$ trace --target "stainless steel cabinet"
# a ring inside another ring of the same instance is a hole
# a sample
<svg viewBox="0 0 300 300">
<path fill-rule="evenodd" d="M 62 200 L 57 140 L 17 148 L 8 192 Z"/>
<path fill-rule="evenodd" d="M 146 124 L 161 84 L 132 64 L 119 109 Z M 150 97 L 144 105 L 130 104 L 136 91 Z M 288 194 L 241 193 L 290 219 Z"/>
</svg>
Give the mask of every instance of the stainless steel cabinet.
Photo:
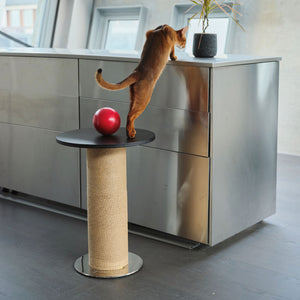
<svg viewBox="0 0 300 300">
<path fill-rule="evenodd" d="M 279 58 L 236 56 L 228 56 L 224 58 L 206 59 L 195 59 L 186 57 L 174 63 L 168 63 L 155 87 L 150 104 L 136 122 L 136 127 L 148 129 L 155 132 L 157 138 L 152 143 L 127 150 L 129 221 L 133 223 L 210 245 L 214 245 L 273 214 L 276 207 L 276 170 Z M 125 126 L 129 103 L 129 90 L 111 91 L 100 88 L 95 81 L 94 75 L 98 68 L 103 68 L 103 78 L 112 82 L 119 82 L 129 75 L 137 65 L 138 59 L 108 56 L 82 51 L 77 55 L 73 53 L 67 54 L 49 50 L 34 57 L 0 54 L 0 185 L 44 198 L 86 209 L 86 179 L 85 151 L 59 146 L 54 139 L 58 132 L 91 126 L 93 113 L 100 107 L 109 106 L 117 109 Z"/>
<path fill-rule="evenodd" d="M 80 201 L 79 150 L 66 149 L 56 144 L 55 137 L 59 132 L 79 128 L 78 83 L 78 62 L 74 59 L 61 59 L 30 57 L 0 57 L 1 70 L 0 75 L 0 150 L 0 186 L 23 192 L 29 194 L 51 200 L 79 207 Z"/>
</svg>

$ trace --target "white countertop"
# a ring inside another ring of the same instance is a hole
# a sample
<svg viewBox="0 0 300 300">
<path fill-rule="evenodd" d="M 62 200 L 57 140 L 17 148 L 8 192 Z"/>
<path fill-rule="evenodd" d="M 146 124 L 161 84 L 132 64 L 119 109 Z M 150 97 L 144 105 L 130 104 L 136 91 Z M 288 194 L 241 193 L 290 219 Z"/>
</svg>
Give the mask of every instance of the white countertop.
<svg viewBox="0 0 300 300">
<path fill-rule="evenodd" d="M 9 56 L 32 57 L 46 57 L 80 59 L 112 60 L 117 61 L 138 62 L 140 58 L 140 53 L 136 51 L 121 52 L 111 51 L 80 49 L 68 49 L 46 48 L 9 48 L 5 49 L 0 49 L 0 56 Z M 169 61 L 169 64 L 185 64 L 198 65 L 204 67 L 221 67 L 225 66 L 246 64 L 276 61 L 280 61 L 281 57 L 240 55 L 227 55 L 217 56 L 213 58 L 196 58 L 183 52 L 177 51 L 176 54 L 178 58 L 176 62 Z"/>
</svg>

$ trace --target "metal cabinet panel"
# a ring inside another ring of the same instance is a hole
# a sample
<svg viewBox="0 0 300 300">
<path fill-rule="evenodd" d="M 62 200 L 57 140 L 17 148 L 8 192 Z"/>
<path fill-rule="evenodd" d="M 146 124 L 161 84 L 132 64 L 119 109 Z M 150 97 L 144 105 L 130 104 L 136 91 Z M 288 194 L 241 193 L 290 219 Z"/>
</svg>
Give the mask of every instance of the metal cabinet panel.
<svg viewBox="0 0 300 300">
<path fill-rule="evenodd" d="M 0 77 L 0 89 L 4 89 L 16 92 L 18 94 L 43 96 L 48 95 L 55 96 L 59 95 L 63 96 L 76 97 L 78 94 L 78 59 L 51 58 L 29 57 L 10 57 L 0 57 L 1 70 Z"/>
<path fill-rule="evenodd" d="M 153 92 L 151 100 L 151 104 L 159 107 L 181 109 L 198 112 L 202 111 L 207 113 L 209 110 L 209 68 L 199 67 L 194 67 L 178 65 L 174 62 L 167 65 L 158 81 Z"/>
<path fill-rule="evenodd" d="M 30 126 L 60 131 L 70 130 L 79 127 L 78 116 L 78 62 L 74 59 L 33 58 L 29 57 L 25 58 L 17 57 L 0 57 L 1 70 L 0 77 L 0 122 L 4 122 L 26 126 Z"/>
<path fill-rule="evenodd" d="M 212 93 L 213 97 L 212 108 L 212 143 L 211 147 L 212 163 L 212 172 L 211 183 L 212 187 L 211 198 L 211 246 L 266 218 L 275 212 L 276 200 L 276 173 L 277 151 L 277 125 L 278 103 L 278 62 L 266 63 L 213 69 Z"/>
<path fill-rule="evenodd" d="M 177 65 L 174 63 L 166 66 L 154 89 L 150 104 L 154 106 L 165 108 L 183 109 L 197 112 L 202 111 L 206 112 L 209 111 L 208 91 L 209 81 L 209 69 L 196 67 Z M 137 63 L 105 61 L 89 60 L 79 60 L 80 80 L 80 96 L 91 98 L 106 100 L 114 100 L 129 103 L 129 88 L 117 91 L 111 91 L 101 88 L 96 82 L 94 77 L 97 70 L 100 66 L 103 70 L 103 75 L 104 79 L 110 82 L 116 83 L 121 81 L 131 74 L 136 67 Z"/>
<path fill-rule="evenodd" d="M 79 150 L 62 146 L 56 143 L 56 136 L 58 132 L 35 128 L 6 124 L 0 124 L 0 186 L 5 187 L 25 193 L 66 204 L 78 207 L 80 206 Z"/>
<path fill-rule="evenodd" d="M 42 98 L 38 96 L 34 96 L 27 97 L 22 94 L 14 94 L 10 91 L 4 90 L 0 90 L 0 122 L 3 122 L 12 124 L 21 125 L 60 131 L 65 131 L 75 129 L 79 127 L 78 97 L 70 97 L 60 96 L 52 98 L 46 95 Z"/>
<path fill-rule="evenodd" d="M 208 243 L 208 201 L 209 179 L 209 158 L 200 157 L 145 147 L 137 147 L 127 150 L 128 164 L 128 195 L 129 217 L 130 222 L 168 233 L 204 243 Z"/>
<path fill-rule="evenodd" d="M 135 125 L 138 128 L 143 128 L 154 131 L 156 135 L 156 139 L 146 146 L 179 152 L 187 153 L 202 156 L 209 156 L 209 112 L 193 112 L 184 110 L 163 108 L 149 105 L 141 116 L 136 120 Z M 96 110 L 100 107 L 110 106 L 118 111 L 121 117 L 121 126 L 126 126 L 126 119 L 129 107 L 130 105 L 115 101 L 94 100 L 81 97 L 80 102 L 80 126 L 83 128 L 92 126 L 92 117 Z"/>
<path fill-rule="evenodd" d="M 208 146 L 209 142 L 209 112 L 191 112 L 183 110 L 174 109 L 160 108 L 153 106 L 149 106 L 145 112 L 135 123 L 137 128 L 146 128 L 156 133 L 156 140 L 146 146 L 162 149 L 207 157 L 209 154 L 209 150 Z"/>
</svg>

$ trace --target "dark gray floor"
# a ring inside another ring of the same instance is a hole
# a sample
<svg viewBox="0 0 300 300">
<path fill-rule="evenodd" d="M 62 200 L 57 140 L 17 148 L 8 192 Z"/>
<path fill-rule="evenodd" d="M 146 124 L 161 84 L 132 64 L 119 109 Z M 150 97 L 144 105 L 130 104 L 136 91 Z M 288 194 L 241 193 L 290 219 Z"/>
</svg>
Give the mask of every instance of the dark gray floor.
<svg viewBox="0 0 300 300">
<path fill-rule="evenodd" d="M 126 278 L 110 280 L 89 279 L 76 273 L 73 269 L 74 259 L 87 252 L 87 240 L 86 223 L 82 221 L 4 200 L 0 200 L 0 299 L 165 299 L 255 299 L 300 299 L 300 157 L 284 156 L 280 154 L 278 167 L 277 214 L 256 225 L 250 229 L 212 248 L 204 246 L 192 251 L 129 234 L 129 249 L 144 258 L 144 268 L 138 273 Z"/>
</svg>

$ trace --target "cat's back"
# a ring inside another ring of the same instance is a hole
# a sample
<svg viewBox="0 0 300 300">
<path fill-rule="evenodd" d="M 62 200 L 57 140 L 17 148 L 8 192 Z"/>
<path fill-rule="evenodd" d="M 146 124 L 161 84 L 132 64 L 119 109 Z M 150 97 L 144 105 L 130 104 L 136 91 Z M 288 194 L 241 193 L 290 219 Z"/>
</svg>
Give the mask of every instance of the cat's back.
<svg viewBox="0 0 300 300">
<path fill-rule="evenodd" d="M 157 30 L 151 30 L 146 33 L 146 41 L 141 55 L 141 59 L 140 63 L 138 67 L 145 71 L 150 70 L 154 72 L 160 72 L 165 65 L 167 63 L 170 51 L 170 46 L 168 40 L 166 36 L 166 30 L 162 29 Z"/>
<path fill-rule="evenodd" d="M 144 46 L 144 50 L 150 49 L 155 50 L 152 48 L 157 48 L 161 51 L 168 51 L 170 47 L 170 39 L 172 39 L 173 31 L 174 31 L 171 27 L 167 25 L 163 25 L 160 29 L 155 30 L 151 30 L 146 33 L 146 41 Z"/>
</svg>

